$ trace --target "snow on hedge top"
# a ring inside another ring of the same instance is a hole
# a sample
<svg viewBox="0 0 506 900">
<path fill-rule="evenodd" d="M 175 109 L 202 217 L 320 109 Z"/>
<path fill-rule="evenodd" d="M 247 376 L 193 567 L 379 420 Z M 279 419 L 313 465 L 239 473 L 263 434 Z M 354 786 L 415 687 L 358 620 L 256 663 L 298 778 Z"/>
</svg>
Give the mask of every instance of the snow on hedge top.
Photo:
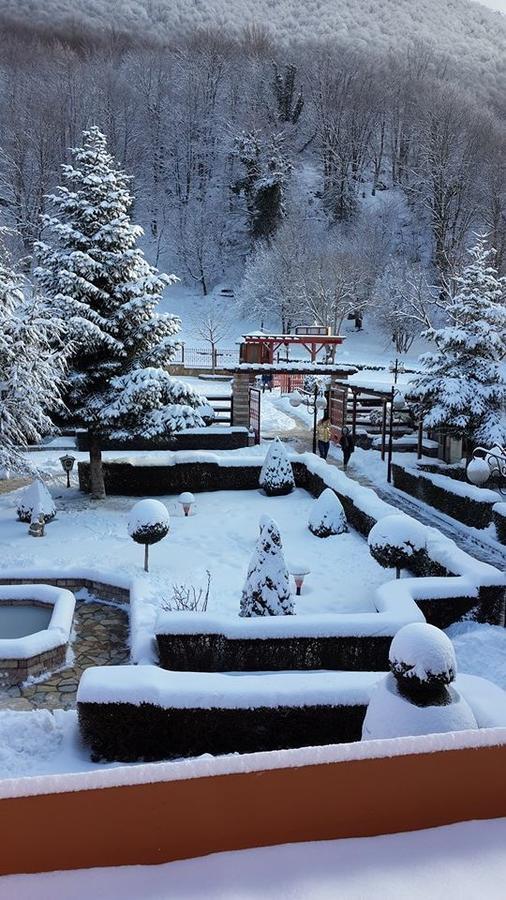
<svg viewBox="0 0 506 900">
<path fill-rule="evenodd" d="M 132 537 L 139 532 L 151 527 L 160 527 L 168 529 L 170 524 L 170 518 L 169 513 L 164 504 L 157 500 L 153 499 L 146 499 L 135 504 L 130 512 L 128 524 L 128 533 Z"/>
<path fill-rule="evenodd" d="M 440 629 L 425 623 L 416 622 L 404 626 L 397 632 L 390 646 L 389 657 L 391 668 L 394 674 L 401 675 L 405 678 L 415 678 L 423 682 L 427 681 L 434 676 L 440 682 L 449 683 L 455 679 L 457 664 L 453 646 L 449 638 Z"/>
<path fill-rule="evenodd" d="M 327 536 L 333 534 L 339 534 L 347 530 L 346 519 L 345 513 L 342 504 L 334 492 L 331 488 L 325 488 L 318 498 L 312 505 L 308 520 L 309 529 L 315 534 L 319 536 Z"/>
<path fill-rule="evenodd" d="M 30 484 L 23 492 L 18 503 L 17 510 L 18 517 L 23 521 L 30 521 L 34 514 L 37 518 L 40 514 L 44 515 L 44 519 L 48 521 L 54 517 L 56 513 L 56 508 L 53 500 L 48 490 L 41 480 L 37 479 Z"/>
<path fill-rule="evenodd" d="M 368 537 L 368 543 L 370 548 L 395 547 L 401 549 L 406 555 L 410 556 L 426 547 L 426 528 L 410 517 L 403 514 L 395 514 L 383 517 L 372 528 Z"/>
</svg>

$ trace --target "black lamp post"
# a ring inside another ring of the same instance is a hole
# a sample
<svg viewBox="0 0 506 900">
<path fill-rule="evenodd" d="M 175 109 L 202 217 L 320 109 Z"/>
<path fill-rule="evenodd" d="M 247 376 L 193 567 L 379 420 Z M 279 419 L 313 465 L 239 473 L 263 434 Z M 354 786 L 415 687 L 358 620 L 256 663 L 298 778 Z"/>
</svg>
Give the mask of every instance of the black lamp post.
<svg viewBox="0 0 506 900">
<path fill-rule="evenodd" d="M 59 458 L 62 466 L 63 470 L 66 474 L 67 480 L 67 488 L 70 488 L 70 473 L 72 472 L 75 462 L 75 457 L 67 454 Z"/>
</svg>

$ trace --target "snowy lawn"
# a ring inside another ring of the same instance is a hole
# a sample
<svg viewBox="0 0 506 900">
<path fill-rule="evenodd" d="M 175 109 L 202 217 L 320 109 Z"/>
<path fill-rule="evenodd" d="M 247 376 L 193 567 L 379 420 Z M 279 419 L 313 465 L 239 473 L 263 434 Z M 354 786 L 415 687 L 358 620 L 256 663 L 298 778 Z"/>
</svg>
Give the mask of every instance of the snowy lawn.
<svg viewBox="0 0 506 900">
<path fill-rule="evenodd" d="M 169 536 L 150 548 L 150 570 L 161 600 L 170 598 L 173 584 L 205 586 L 207 569 L 211 574 L 210 612 L 236 616 L 249 561 L 258 533 L 259 518 L 264 514 L 274 518 L 280 527 L 287 565 L 305 563 L 310 570 L 296 604 L 296 613 L 376 611 L 372 598 L 376 587 L 392 578 L 392 572 L 383 569 L 371 558 L 365 540 L 354 531 L 322 539 L 314 536 L 307 527 L 308 517 L 314 501 L 305 491 L 298 489 L 288 496 L 269 498 L 256 491 L 202 493 L 197 495 L 194 515 L 185 519 L 175 496 L 160 498 L 172 514 Z M 3 568 L 72 566 L 100 568 L 134 577 L 142 574 L 143 549 L 132 541 L 127 532 L 128 513 L 137 498 L 113 497 L 95 505 L 73 492 L 59 493 L 57 518 L 47 526 L 45 539 L 35 541 L 28 534 L 27 526 L 16 521 L 13 494 L 0 498 L 0 550 Z"/>
<path fill-rule="evenodd" d="M 161 865 L 120 867 L 9 876 L 0 879 L 0 899 L 5 900 L 86 900 L 95 896 L 107 900 L 253 900 L 361 900 L 457 900 L 474 900 L 479 896 L 494 900 L 504 897 L 506 818 L 476 822 L 465 822 L 422 831 L 372 837 L 286 845 L 219 854 Z"/>
</svg>

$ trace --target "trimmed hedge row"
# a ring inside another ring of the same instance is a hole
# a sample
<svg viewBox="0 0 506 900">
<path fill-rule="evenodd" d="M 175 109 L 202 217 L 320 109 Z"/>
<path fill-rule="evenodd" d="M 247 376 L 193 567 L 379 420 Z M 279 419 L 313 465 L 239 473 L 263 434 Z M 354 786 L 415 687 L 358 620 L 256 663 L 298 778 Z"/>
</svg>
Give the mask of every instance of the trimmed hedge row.
<svg viewBox="0 0 506 900">
<path fill-rule="evenodd" d="M 467 525 L 478 528 L 485 528 L 492 522 L 492 508 L 495 501 L 477 500 L 471 497 L 463 497 L 451 490 L 451 478 L 448 478 L 448 488 L 444 488 L 436 484 L 420 470 L 415 472 L 405 468 L 397 463 L 392 465 L 393 481 L 395 487 L 425 502 L 449 516 Z"/>
<path fill-rule="evenodd" d="M 498 541 L 506 545 L 506 502 L 496 504 L 493 509 L 493 521 L 495 525 Z"/>
<path fill-rule="evenodd" d="M 133 762 L 139 760 L 149 761 L 234 753 L 245 753 L 356 741 L 360 740 L 362 725 L 366 710 L 366 705 L 318 705 L 298 707 L 261 707 L 250 709 L 237 709 L 163 708 L 152 704 L 108 703 L 78 703 L 78 716 L 82 739 L 91 746 L 92 760 Z"/>
<path fill-rule="evenodd" d="M 157 634 L 157 640 L 160 666 L 167 670 L 208 672 L 237 671 L 327 670 L 388 671 L 388 653 L 392 636 L 355 636 L 271 638 L 256 638 L 232 639 L 220 634 Z"/>
<path fill-rule="evenodd" d="M 218 434 L 212 430 L 202 429 L 202 433 L 191 433 L 181 432 L 168 439 L 163 436 L 156 438 L 149 439 L 137 436 L 124 440 L 103 438 L 102 443 L 102 450 L 169 451 L 210 450 L 231 450 L 243 448 L 248 446 L 248 433 L 246 428 L 224 431 Z M 77 449 L 86 452 L 89 448 L 88 432 L 77 432 L 76 437 Z"/>
</svg>

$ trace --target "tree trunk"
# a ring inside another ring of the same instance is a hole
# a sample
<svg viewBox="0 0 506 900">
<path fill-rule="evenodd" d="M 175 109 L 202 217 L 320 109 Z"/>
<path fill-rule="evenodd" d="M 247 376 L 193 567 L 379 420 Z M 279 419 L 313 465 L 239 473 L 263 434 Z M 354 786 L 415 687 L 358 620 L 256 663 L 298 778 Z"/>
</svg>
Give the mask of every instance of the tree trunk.
<svg viewBox="0 0 506 900">
<path fill-rule="evenodd" d="M 99 435 L 90 431 L 89 436 L 90 477 L 90 493 L 92 499 L 104 499 L 106 495 L 103 475 L 102 462 L 102 455 Z"/>
</svg>

